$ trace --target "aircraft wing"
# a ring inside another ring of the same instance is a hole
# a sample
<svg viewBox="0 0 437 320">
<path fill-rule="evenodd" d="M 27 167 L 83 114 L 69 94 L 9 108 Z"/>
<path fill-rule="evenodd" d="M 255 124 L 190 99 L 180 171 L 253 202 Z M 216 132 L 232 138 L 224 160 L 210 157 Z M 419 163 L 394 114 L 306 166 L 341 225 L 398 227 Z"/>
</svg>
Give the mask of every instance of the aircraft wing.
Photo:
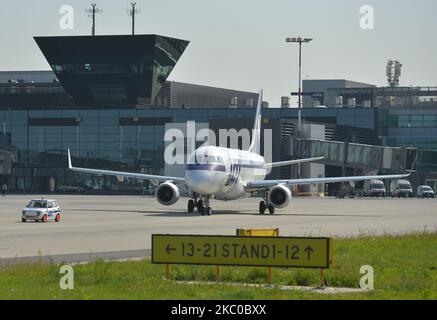
<svg viewBox="0 0 437 320">
<path fill-rule="evenodd" d="M 107 170 L 94 169 L 74 167 L 73 168 L 70 154 L 70 150 L 68 148 L 68 165 L 69 169 L 73 171 L 91 174 L 100 175 L 104 175 L 120 177 L 133 178 L 143 180 L 148 180 L 154 182 L 175 181 L 173 182 L 185 183 L 185 179 L 180 177 L 161 176 L 145 174 L 126 172 L 113 171 Z"/>
<path fill-rule="evenodd" d="M 266 164 L 266 168 L 272 168 L 285 166 L 289 165 L 293 165 L 297 164 L 304 163 L 319 161 L 324 159 L 324 157 L 318 157 L 316 158 L 302 159 L 286 161 L 271 163 Z"/>
<path fill-rule="evenodd" d="M 344 177 L 322 178 L 299 179 L 281 180 L 258 180 L 248 183 L 246 187 L 250 189 L 254 189 L 269 188 L 279 184 L 296 185 L 324 184 L 329 183 L 349 182 L 370 180 L 377 179 L 381 180 L 388 179 L 399 179 L 408 178 L 411 174 L 405 174 L 401 175 L 391 175 L 369 176 L 358 176 Z"/>
</svg>

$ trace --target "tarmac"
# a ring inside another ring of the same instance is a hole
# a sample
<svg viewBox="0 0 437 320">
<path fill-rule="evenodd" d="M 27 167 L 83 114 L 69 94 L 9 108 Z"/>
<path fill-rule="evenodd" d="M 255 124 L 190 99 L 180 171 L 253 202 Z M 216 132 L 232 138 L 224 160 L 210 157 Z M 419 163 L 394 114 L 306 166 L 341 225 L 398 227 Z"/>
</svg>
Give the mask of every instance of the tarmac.
<svg viewBox="0 0 437 320">
<path fill-rule="evenodd" d="M 40 195 L 58 201 L 62 210 L 62 219 L 59 223 L 21 222 L 21 210 L 32 199 L 41 197 L 33 195 L 9 195 L 5 198 L 0 198 L 0 263 L 11 263 L 27 260 L 50 260 L 56 262 L 79 263 L 101 258 L 105 260 L 116 260 L 135 259 L 150 256 L 151 234 L 185 234 L 234 235 L 237 228 L 280 228 L 280 236 L 322 236 L 345 237 L 364 235 L 397 234 L 427 230 L 437 230 L 437 199 L 378 199 L 374 198 L 364 199 L 305 198 L 293 198 L 289 208 L 279 210 L 273 215 L 258 215 L 259 198 L 251 198 L 228 202 L 212 201 L 213 216 L 205 216 L 186 212 L 187 199 L 181 198 L 174 206 L 168 207 L 161 206 L 153 197 L 133 196 L 57 195 L 50 196 Z"/>
</svg>

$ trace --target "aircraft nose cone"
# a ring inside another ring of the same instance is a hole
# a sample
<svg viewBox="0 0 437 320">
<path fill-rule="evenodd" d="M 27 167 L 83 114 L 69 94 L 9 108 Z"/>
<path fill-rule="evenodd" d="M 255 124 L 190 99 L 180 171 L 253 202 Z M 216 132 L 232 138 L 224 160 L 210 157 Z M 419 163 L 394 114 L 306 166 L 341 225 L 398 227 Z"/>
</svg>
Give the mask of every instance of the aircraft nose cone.
<svg viewBox="0 0 437 320">
<path fill-rule="evenodd" d="M 189 189 L 197 193 L 202 194 L 214 194 L 220 189 L 221 185 L 221 180 L 218 176 L 217 172 L 198 170 L 200 171 L 188 171 L 186 175 L 186 179 Z"/>
</svg>

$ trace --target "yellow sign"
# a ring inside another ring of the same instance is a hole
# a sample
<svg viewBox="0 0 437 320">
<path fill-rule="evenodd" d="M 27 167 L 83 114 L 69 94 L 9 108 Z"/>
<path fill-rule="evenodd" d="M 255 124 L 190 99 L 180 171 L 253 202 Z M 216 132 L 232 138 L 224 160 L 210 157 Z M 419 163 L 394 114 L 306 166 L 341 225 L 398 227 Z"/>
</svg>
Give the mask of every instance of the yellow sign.
<svg viewBox="0 0 437 320">
<path fill-rule="evenodd" d="M 275 228 L 277 229 L 237 229 L 237 236 L 259 236 L 268 237 L 266 236 L 274 237 L 278 237 L 279 235 L 279 228 Z"/>
<path fill-rule="evenodd" d="M 229 265 L 242 266 L 292 267 L 311 268 L 329 268 L 331 263 L 331 238 L 316 238 L 262 237 L 220 236 L 182 235 L 152 235 L 152 263 L 171 264 Z"/>
</svg>

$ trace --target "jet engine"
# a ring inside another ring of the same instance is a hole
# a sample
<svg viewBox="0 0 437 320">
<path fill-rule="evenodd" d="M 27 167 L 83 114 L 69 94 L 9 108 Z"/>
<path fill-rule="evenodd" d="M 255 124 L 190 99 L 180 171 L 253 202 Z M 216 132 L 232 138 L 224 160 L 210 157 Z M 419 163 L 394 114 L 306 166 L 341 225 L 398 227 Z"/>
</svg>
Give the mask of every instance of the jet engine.
<svg viewBox="0 0 437 320">
<path fill-rule="evenodd" d="M 274 207 L 280 209 L 282 209 L 288 206 L 292 197 L 290 189 L 284 185 L 280 184 L 280 185 L 275 186 L 269 190 L 268 195 L 268 203 L 270 203 Z"/>
<path fill-rule="evenodd" d="M 179 189 L 176 185 L 171 182 L 167 181 L 159 185 L 156 190 L 155 196 L 158 202 L 163 205 L 168 206 L 170 206 L 174 204 L 178 201 L 180 196 Z"/>
</svg>

